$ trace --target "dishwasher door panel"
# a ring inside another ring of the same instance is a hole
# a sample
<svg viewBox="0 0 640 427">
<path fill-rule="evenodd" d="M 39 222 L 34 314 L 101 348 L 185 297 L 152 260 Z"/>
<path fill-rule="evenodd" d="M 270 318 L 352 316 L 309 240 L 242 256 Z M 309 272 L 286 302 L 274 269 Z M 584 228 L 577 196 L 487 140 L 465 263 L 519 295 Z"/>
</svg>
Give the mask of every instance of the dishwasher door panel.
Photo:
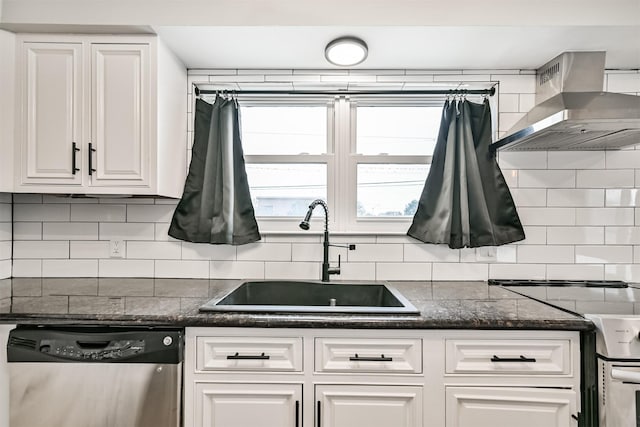
<svg viewBox="0 0 640 427">
<path fill-rule="evenodd" d="M 180 391 L 182 364 L 112 363 L 39 363 L 24 362 L 9 364 L 10 378 L 10 427 L 47 427 L 51 426 L 78 427 L 176 427 L 180 425 Z"/>
</svg>

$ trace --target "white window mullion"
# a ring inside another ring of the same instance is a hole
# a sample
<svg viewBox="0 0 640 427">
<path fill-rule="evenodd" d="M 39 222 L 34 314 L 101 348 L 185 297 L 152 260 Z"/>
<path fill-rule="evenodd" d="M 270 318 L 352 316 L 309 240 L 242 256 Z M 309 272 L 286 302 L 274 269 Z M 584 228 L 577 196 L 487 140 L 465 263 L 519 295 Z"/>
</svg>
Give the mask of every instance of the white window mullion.
<svg viewBox="0 0 640 427">
<path fill-rule="evenodd" d="M 351 135 L 351 109 L 349 100 L 343 97 L 335 100 L 335 158 L 334 191 L 335 197 L 334 202 L 331 206 L 334 212 L 335 222 L 333 230 L 338 231 L 349 231 L 348 227 L 349 221 L 349 211 L 354 204 L 355 196 L 355 186 L 350 171 L 349 159 Z"/>
</svg>

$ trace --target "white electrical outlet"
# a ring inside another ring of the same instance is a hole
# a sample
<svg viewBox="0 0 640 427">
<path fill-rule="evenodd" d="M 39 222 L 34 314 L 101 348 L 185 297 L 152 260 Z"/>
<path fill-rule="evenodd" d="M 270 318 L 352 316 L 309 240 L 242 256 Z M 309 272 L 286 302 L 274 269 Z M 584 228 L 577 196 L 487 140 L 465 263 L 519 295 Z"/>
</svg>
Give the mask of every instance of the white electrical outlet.
<svg viewBox="0 0 640 427">
<path fill-rule="evenodd" d="M 110 241 L 109 250 L 109 256 L 112 258 L 124 258 L 125 256 L 125 244 L 124 240 L 112 240 Z"/>
<path fill-rule="evenodd" d="M 486 262 L 491 261 L 497 261 L 497 248 L 488 246 L 486 247 L 482 247 L 476 248 L 476 261 L 482 261 Z"/>
</svg>

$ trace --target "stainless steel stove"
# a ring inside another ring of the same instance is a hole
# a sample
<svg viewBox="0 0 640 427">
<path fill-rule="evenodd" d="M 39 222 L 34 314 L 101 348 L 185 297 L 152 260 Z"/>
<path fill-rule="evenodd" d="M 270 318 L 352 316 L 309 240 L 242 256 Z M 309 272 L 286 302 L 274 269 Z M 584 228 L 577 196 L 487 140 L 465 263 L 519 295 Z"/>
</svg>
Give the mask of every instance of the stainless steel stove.
<svg viewBox="0 0 640 427">
<path fill-rule="evenodd" d="M 640 284 L 630 284 L 618 281 L 562 281 L 556 280 L 544 281 L 522 280 L 492 280 L 489 284 L 502 286 L 512 291 L 585 317 L 592 321 L 596 327 L 596 337 L 595 350 L 597 362 L 597 378 L 599 423 L 600 427 L 640 427 Z M 585 366 L 594 366 L 593 361 L 582 359 Z"/>
</svg>

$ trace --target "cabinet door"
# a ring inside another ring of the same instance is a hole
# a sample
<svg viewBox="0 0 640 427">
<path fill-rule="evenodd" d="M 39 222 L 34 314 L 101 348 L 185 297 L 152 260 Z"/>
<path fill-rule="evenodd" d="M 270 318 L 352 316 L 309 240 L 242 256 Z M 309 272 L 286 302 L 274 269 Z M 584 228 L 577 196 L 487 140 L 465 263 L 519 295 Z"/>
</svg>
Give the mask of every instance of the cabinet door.
<svg viewBox="0 0 640 427">
<path fill-rule="evenodd" d="M 196 398 L 195 407 L 195 427 L 295 427 L 300 426 L 302 385 L 298 384 L 258 384 L 216 383 L 198 382 L 195 387 Z"/>
<path fill-rule="evenodd" d="M 22 46 L 20 75 L 22 80 L 21 90 L 20 151 L 20 185 L 44 184 L 81 185 L 83 172 L 74 170 L 74 161 L 79 170 L 83 152 L 74 152 L 74 142 L 80 150 L 83 136 L 82 117 L 83 80 L 82 73 L 82 45 L 78 43 L 47 43 L 25 42 Z"/>
<path fill-rule="evenodd" d="M 91 186 L 149 186 L 150 146 L 150 101 L 149 46 L 145 44 L 92 44 L 92 131 L 91 142 L 93 151 L 89 154 L 91 158 Z"/>
<path fill-rule="evenodd" d="M 380 386 L 324 385 L 316 385 L 316 419 L 318 427 L 352 427 L 356 426 L 377 427 L 422 427 L 422 387 L 414 386 Z"/>
<path fill-rule="evenodd" d="M 520 388 L 462 387 L 446 387 L 446 427 L 514 427 L 577 427 L 577 421 L 571 416 L 576 414 L 576 392 L 571 390 Z"/>
</svg>

